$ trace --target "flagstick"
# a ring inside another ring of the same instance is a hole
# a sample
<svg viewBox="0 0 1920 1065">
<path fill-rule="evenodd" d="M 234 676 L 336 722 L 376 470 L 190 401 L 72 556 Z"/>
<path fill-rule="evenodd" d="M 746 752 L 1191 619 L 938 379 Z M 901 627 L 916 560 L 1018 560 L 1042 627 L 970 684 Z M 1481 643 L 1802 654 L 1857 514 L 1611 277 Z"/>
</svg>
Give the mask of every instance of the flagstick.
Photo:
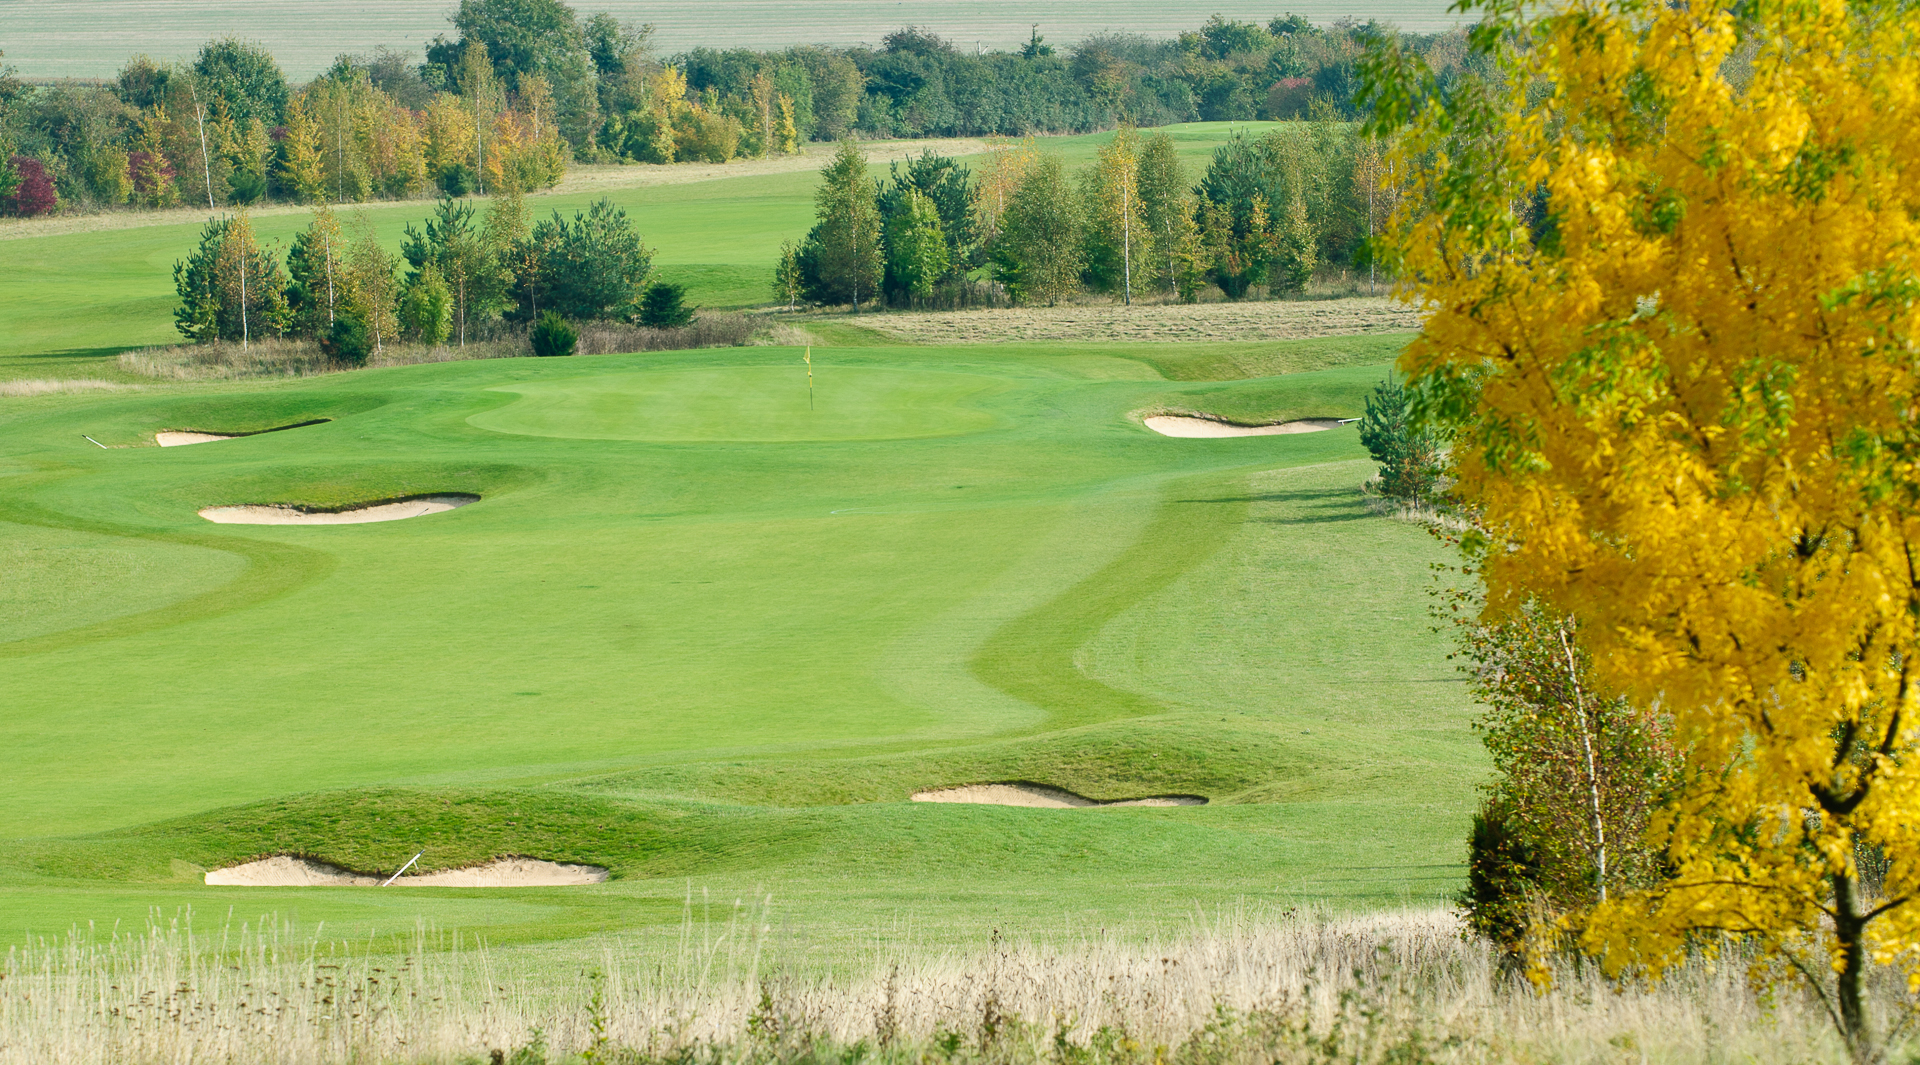
<svg viewBox="0 0 1920 1065">
<path fill-rule="evenodd" d="M 810 344 L 806 349 L 804 358 L 807 365 L 807 376 L 809 400 L 809 407 L 810 411 L 814 410 L 813 383 L 813 377 L 811 369 Z"/>
</svg>

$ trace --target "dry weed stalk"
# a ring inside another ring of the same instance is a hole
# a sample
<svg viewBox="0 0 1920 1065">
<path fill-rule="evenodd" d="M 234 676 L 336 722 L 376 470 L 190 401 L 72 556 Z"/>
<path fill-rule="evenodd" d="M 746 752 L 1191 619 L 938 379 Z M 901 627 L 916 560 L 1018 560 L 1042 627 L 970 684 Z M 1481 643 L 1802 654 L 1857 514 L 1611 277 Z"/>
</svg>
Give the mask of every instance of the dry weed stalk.
<svg viewBox="0 0 1920 1065">
<path fill-rule="evenodd" d="M 229 344 L 184 345 L 126 351 L 117 358 L 120 369 L 135 375 L 173 381 L 200 381 L 309 376 L 345 371 L 356 367 L 331 361 L 313 340 L 267 339 L 242 347 Z M 592 355 L 746 345 L 762 334 L 772 343 L 804 343 L 792 338 L 804 333 L 782 324 L 764 330 L 743 314 L 710 314 L 678 329 L 654 329 L 612 322 L 581 322 L 576 355 Z M 522 330 L 502 326 L 495 335 L 460 345 L 389 345 L 368 358 L 366 367 L 384 367 L 525 356 L 532 354 Z M 47 391 L 96 386 L 89 382 L 26 382 Z M 0 395 L 34 394 L 38 392 L 9 392 L 0 384 Z M 97 387 L 135 387 L 101 383 Z"/>
<path fill-rule="evenodd" d="M 90 379 L 20 379 L 0 382 L 0 397 L 18 398 L 50 394 L 137 389 L 141 386 Z"/>
<path fill-rule="evenodd" d="M 720 926 L 687 918 L 678 944 L 652 950 L 626 941 L 585 948 L 573 957 L 467 949 L 424 930 L 389 953 L 322 941 L 278 924 L 199 934 L 183 922 L 11 951 L 0 987 L 0 1064 L 163 1062 L 297 1063 L 478 1061 L 530 1042 L 604 1061 L 702 1063 L 849 1060 L 864 1054 L 891 1061 L 1034 1065 L 1275 1065 L 1282 1062 L 1843 1060 L 1844 1053 L 1815 1007 L 1791 997 L 1766 1002 L 1750 991 L 1738 953 L 1690 965 L 1657 987 L 1610 986 L 1588 969 L 1563 965 L 1555 991 L 1539 996 L 1479 945 L 1463 940 L 1453 916 L 1433 910 L 1314 920 L 1289 913 L 1198 922 L 1184 937 L 1146 942 L 1101 934 L 1053 946 L 992 938 L 984 950 L 919 953 L 892 949 L 784 956 L 764 908 L 739 908 Z"/>
</svg>

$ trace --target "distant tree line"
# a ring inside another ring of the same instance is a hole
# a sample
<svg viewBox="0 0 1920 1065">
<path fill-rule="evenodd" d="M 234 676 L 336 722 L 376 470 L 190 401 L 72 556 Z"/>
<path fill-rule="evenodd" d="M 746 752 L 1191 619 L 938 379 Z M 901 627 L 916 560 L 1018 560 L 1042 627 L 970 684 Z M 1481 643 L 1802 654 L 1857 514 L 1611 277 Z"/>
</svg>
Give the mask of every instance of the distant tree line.
<svg viewBox="0 0 1920 1065">
<path fill-rule="evenodd" d="M 1147 296 L 1195 301 L 1210 285 L 1229 299 L 1301 293 L 1320 268 L 1371 269 L 1373 240 L 1394 208 L 1396 181 L 1383 146 L 1346 123 L 1325 119 L 1291 125 L 1257 138 L 1236 133 L 1218 148 L 1198 183 L 1191 183 L 1170 136 L 1123 127 L 1077 176 L 1030 141 L 998 143 L 977 175 L 954 160 L 927 152 L 875 182 L 853 141 L 842 142 L 816 193 L 816 224 L 803 240 L 785 245 L 776 273 L 775 295 L 782 303 L 955 307 L 1007 298 L 1018 304 L 1056 304 L 1086 291 L 1128 301 Z"/>
<path fill-rule="evenodd" d="M 514 190 L 492 199 L 482 216 L 469 201 L 444 196 L 421 226 L 408 225 L 399 257 L 385 250 L 363 218 L 345 225 L 330 205 L 316 205 L 311 222 L 282 257 L 258 242 L 246 210 L 208 221 L 195 252 L 174 267 L 177 328 L 191 342 L 244 342 L 271 337 L 310 337 L 337 361 L 356 364 L 393 343 L 464 344 L 500 321 L 542 323 L 551 335 L 554 321 L 613 320 L 663 326 L 685 325 L 692 318 L 678 285 L 646 285 L 652 258 L 623 211 L 604 198 L 568 219 L 556 211 L 551 218 L 529 224 L 524 199 Z"/>
<path fill-rule="evenodd" d="M 257 46 L 232 39 L 208 43 L 192 65 L 159 64 L 137 56 L 108 84 L 0 89 L 0 139 L 14 158 L 10 170 L 24 174 L 23 159 L 47 173 L 60 199 L 75 207 L 243 206 L 263 201 L 340 203 L 508 188 L 527 190 L 552 185 L 563 174 L 572 154 L 559 129 L 554 91 L 538 74 L 509 83 L 493 67 L 485 47 L 463 48 L 455 77 L 445 90 L 426 87 L 419 67 L 392 53 L 340 58 L 331 69 L 298 90 L 290 86 L 270 55 Z M 44 203 L 22 214 L 42 213 L 55 205 Z"/>
<path fill-rule="evenodd" d="M 1368 26 L 1345 22 L 1321 28 L 1291 14 L 1262 25 L 1219 18 L 1173 40 L 1103 33 L 1060 52 L 1036 35 L 1018 52 L 972 53 L 912 26 L 886 35 L 878 48 L 803 46 L 771 51 L 697 49 L 663 58 L 651 47 L 651 30 L 601 13 L 582 18 L 560 0 L 462 0 L 452 20 L 457 35 L 437 38 L 418 56 L 387 50 L 338 57 L 333 67 L 304 86 L 293 87 L 263 47 L 232 39 L 209 42 L 192 64 L 162 64 L 138 55 L 111 81 L 33 86 L 0 69 L 0 210 L 20 215 L 115 206 L 243 205 L 264 200 L 335 203 L 552 185 L 571 160 L 668 162 L 793 153 L 806 141 L 848 137 L 1019 136 L 1191 121 L 1355 117 L 1356 64 Z M 1445 79 L 1459 76 L 1471 61 L 1462 32 L 1402 38 Z"/>
</svg>

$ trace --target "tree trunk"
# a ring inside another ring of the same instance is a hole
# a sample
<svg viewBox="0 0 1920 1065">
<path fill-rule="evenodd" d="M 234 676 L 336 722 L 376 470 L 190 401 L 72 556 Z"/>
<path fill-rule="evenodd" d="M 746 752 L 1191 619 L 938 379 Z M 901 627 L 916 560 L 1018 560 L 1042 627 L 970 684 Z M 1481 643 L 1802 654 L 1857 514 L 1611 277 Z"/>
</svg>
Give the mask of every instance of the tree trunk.
<svg viewBox="0 0 1920 1065">
<path fill-rule="evenodd" d="M 243 350 L 250 349 L 250 334 L 248 308 L 247 275 L 248 265 L 244 247 L 241 248 L 239 276 L 241 300 L 241 313 L 243 329 Z"/>
<path fill-rule="evenodd" d="M 1858 879 L 1843 873 L 1833 876 L 1835 934 L 1839 948 L 1836 970 L 1836 1005 L 1850 1057 L 1858 1065 L 1868 1065 L 1877 1060 L 1878 1055 L 1865 1005 L 1862 981 L 1868 961 L 1864 943 L 1864 932 L 1867 920 L 1862 914 Z"/>
<path fill-rule="evenodd" d="M 1559 632 L 1568 670 L 1568 682 L 1574 698 L 1576 718 L 1583 750 L 1588 800 L 1589 826 L 1593 841 L 1592 857 L 1595 865 L 1595 878 L 1599 902 L 1607 902 L 1607 846 L 1602 802 L 1594 744 L 1592 723 L 1585 702 L 1584 693 L 1579 682 L 1578 663 L 1563 623 Z"/>
<path fill-rule="evenodd" d="M 210 163 L 204 128 L 204 110 L 197 102 L 197 91 L 189 81 L 189 86 L 193 96 L 200 147 L 203 160 L 203 178 L 205 182 L 209 209 L 213 210 L 215 206 L 210 174 Z"/>
</svg>

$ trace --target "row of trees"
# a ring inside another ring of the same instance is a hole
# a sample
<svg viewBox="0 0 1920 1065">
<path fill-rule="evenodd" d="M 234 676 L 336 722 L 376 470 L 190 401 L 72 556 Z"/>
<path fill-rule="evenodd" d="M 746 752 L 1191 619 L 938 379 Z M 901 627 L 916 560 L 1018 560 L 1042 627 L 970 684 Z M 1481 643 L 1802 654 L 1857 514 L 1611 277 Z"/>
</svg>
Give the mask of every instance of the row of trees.
<svg viewBox="0 0 1920 1065">
<path fill-rule="evenodd" d="M 1169 136 L 1123 127 L 1079 175 L 1028 142 L 998 145 L 978 176 L 951 159 L 926 153 L 875 182 L 858 147 L 844 141 L 817 190 L 817 223 L 803 241 L 786 246 L 776 277 L 776 294 L 783 302 L 860 305 L 877 300 L 893 306 L 956 305 L 979 298 L 982 277 L 997 283 L 1019 304 L 1055 304 L 1085 289 L 1130 302 L 1138 296 L 1173 296 L 1191 302 L 1209 283 L 1234 300 L 1261 290 L 1274 295 L 1301 292 L 1321 265 L 1370 266 L 1373 235 L 1395 206 L 1393 169 L 1376 141 L 1356 135 L 1345 123 L 1309 122 L 1256 139 L 1237 134 L 1217 150 L 1202 180 L 1193 186 Z"/>
<path fill-rule="evenodd" d="M 159 64 L 137 57 L 108 86 L 68 86 L 22 93 L 0 108 L 0 138 L 28 149 L 36 171 L 45 171 L 61 198 L 79 206 L 242 206 L 268 199 L 320 203 L 551 186 L 564 172 L 571 154 L 556 128 L 554 95 L 535 77 L 509 91 L 480 47 L 464 52 L 454 90 L 402 100 L 375 78 L 394 64 L 343 57 L 330 71 L 298 90 L 291 89 L 270 56 L 256 46 L 231 40 L 209 43 L 192 65 Z"/>
<path fill-rule="evenodd" d="M 1027 135 L 1195 120 L 1353 116 L 1354 69 L 1367 28 L 1347 23 L 1321 29 L 1294 15 L 1260 25 L 1219 19 L 1171 41 L 1112 34 L 1092 37 L 1061 55 L 1037 37 L 1019 52 L 972 53 L 916 28 L 889 33 L 878 48 L 797 47 L 774 52 L 698 49 L 662 60 L 651 47 L 651 27 L 626 24 L 603 12 L 582 19 L 561 0 L 463 0 L 452 19 L 457 36 L 436 38 L 420 56 L 386 50 L 342 56 L 321 77 L 296 89 L 264 48 L 234 39 L 209 42 L 191 64 L 162 64 L 137 56 L 108 83 L 30 86 L 0 71 L 0 159 L 32 159 L 38 168 L 0 162 L 0 184 L 44 177 L 58 199 L 77 209 L 104 206 L 243 205 L 264 199 L 336 203 L 552 184 L 572 158 L 655 162 L 708 161 L 797 151 L 804 141 L 866 136 Z M 1405 40 L 1450 78 L 1474 61 L 1457 34 Z M 0 202 L 15 214 L 51 210 L 55 202 L 38 195 Z"/>
<path fill-rule="evenodd" d="M 195 252 L 175 266 L 176 326 L 188 340 L 204 343 L 290 336 L 316 339 L 332 357 L 355 364 L 397 342 L 428 344 L 465 341 L 499 319 L 531 323 L 547 312 L 571 320 L 640 318 L 652 258 L 623 211 L 604 199 L 567 219 L 558 213 L 529 225 L 523 198 L 510 192 L 494 198 L 483 216 L 469 202 L 446 196 L 420 227 L 408 225 L 399 257 L 385 250 L 364 217 L 345 225 L 329 205 L 316 206 L 309 226 L 295 237 L 284 258 L 259 243 L 247 211 L 208 221 Z"/>
</svg>

